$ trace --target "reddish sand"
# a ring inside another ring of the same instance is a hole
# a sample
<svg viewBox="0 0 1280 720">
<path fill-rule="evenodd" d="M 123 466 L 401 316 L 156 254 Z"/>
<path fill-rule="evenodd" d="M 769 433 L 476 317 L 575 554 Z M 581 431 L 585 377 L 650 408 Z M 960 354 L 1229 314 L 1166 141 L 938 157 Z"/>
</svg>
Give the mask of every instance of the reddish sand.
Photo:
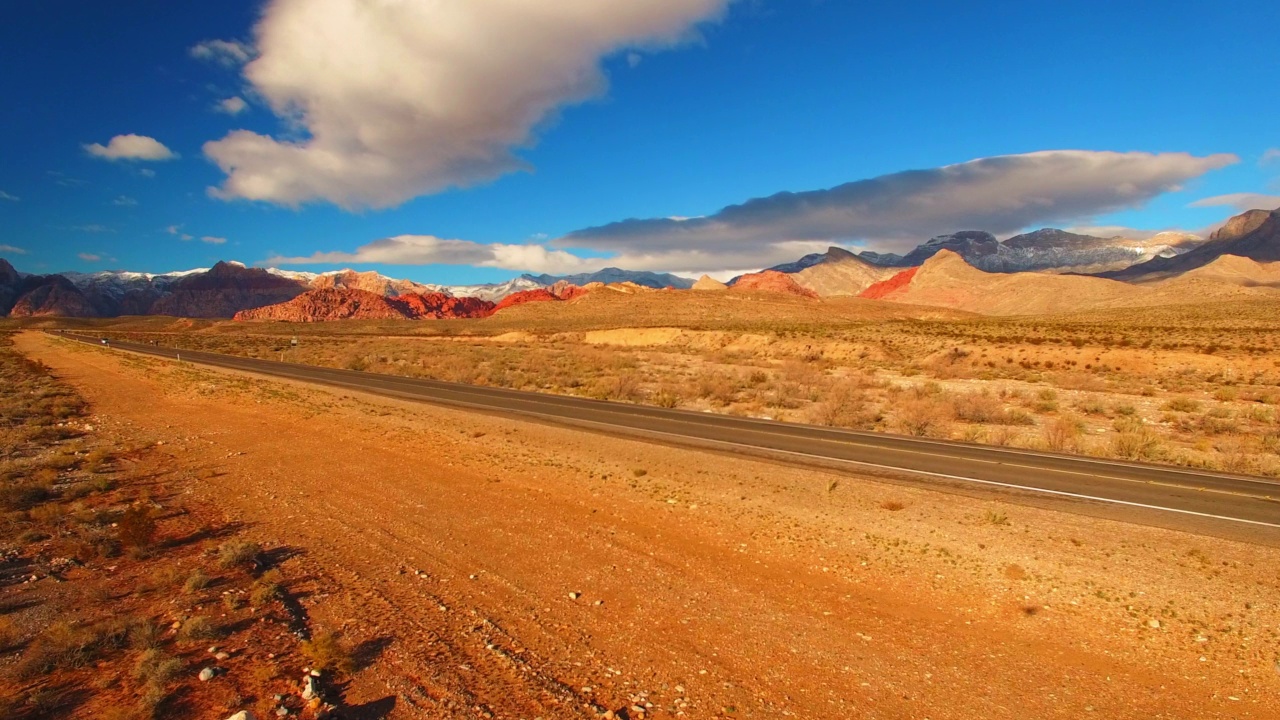
<svg viewBox="0 0 1280 720">
<path fill-rule="evenodd" d="M 349 702 L 386 701 L 389 718 L 595 718 L 603 711 L 643 705 L 646 717 L 1019 719 L 1274 718 L 1280 675 L 1273 669 L 1277 553 L 1268 548 L 824 473 L 492 417 L 137 358 L 30 334 L 19 337 L 20 348 L 49 363 L 91 401 L 103 424 L 160 441 L 176 461 L 209 471 L 190 481 L 191 492 L 223 505 L 265 539 L 297 549 L 286 570 L 313 578 L 317 591 L 302 602 L 315 622 L 386 649 L 350 683 Z"/>
</svg>

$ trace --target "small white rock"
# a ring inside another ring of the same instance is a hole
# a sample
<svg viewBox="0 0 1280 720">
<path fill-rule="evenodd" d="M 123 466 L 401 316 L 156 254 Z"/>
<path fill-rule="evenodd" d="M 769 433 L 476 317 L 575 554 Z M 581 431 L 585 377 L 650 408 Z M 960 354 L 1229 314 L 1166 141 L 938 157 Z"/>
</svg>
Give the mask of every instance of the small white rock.
<svg viewBox="0 0 1280 720">
<path fill-rule="evenodd" d="M 212 679 L 215 675 L 215 670 L 211 667 L 206 667 L 201 670 L 198 676 L 199 680 L 203 682 L 206 682 Z"/>
</svg>

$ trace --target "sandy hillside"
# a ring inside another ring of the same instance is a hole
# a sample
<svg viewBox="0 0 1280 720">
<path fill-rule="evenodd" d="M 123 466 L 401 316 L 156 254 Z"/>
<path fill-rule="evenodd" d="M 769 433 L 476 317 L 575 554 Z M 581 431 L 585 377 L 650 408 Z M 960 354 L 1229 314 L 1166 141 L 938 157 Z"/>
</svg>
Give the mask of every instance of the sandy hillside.
<svg viewBox="0 0 1280 720">
<path fill-rule="evenodd" d="M 855 296 L 873 284 L 891 277 L 902 269 L 876 266 L 848 253 L 844 253 L 824 262 L 805 269 L 793 275 L 797 283 L 816 292 L 821 296 Z"/>
<path fill-rule="evenodd" d="M 741 290 L 733 292 L 697 292 L 685 290 L 662 290 L 634 293 L 595 291 L 569 303 L 531 303 L 514 307 L 492 317 L 464 326 L 468 330 L 487 333 L 500 329 L 553 332 L 630 327 L 725 327 L 744 328 L 778 325 L 822 325 L 845 322 L 859 322 L 899 318 L 963 318 L 965 313 L 939 308 L 915 307 L 900 303 L 882 302 L 850 297 L 815 299 L 785 293 Z"/>
<path fill-rule="evenodd" d="M 1280 288 L 1280 262 L 1263 263 L 1249 258 L 1232 255 L 1223 255 L 1206 265 L 1189 271 L 1179 276 L 1152 283 L 1151 286 L 1165 289 L 1196 285 L 1207 285 L 1211 283 L 1240 287 Z"/>
<path fill-rule="evenodd" d="M 27 333 L 18 348 L 48 363 L 93 404 L 96 425 L 122 438 L 145 437 L 191 469 L 188 491 L 226 508 L 266 542 L 291 547 L 288 574 L 305 574 L 319 590 L 301 599 L 308 616 L 382 652 L 345 689 L 349 704 L 378 702 L 390 718 L 590 718 L 626 707 L 628 717 L 883 718 L 1272 718 L 1280 683 L 1276 653 L 1280 556 L 1271 548 L 724 456 L 173 364 Z"/>
<path fill-rule="evenodd" d="M 920 305 L 938 306 L 991 315 L 1028 315 L 1058 313 L 1121 305 L 1143 304 L 1149 294 L 1147 290 L 1117 281 L 1096 278 L 1035 273 L 989 274 L 970 266 L 957 253 L 943 250 L 925 262 L 906 285 L 883 295 L 883 299 Z"/>
</svg>

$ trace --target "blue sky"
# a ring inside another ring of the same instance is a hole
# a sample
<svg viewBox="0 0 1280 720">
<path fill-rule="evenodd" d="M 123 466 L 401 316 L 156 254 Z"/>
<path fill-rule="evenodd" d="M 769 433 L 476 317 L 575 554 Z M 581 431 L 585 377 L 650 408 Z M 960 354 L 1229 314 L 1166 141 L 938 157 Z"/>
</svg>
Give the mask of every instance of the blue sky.
<svg viewBox="0 0 1280 720">
<path fill-rule="evenodd" d="M 1040 225 L 1200 230 L 1247 206 L 1280 197 L 1280 133 L 1280 53 L 1275 52 L 1276 3 L 1102 3 L 892 3 L 672 0 L 633 3 L 566 0 L 558 11 L 531 0 L 526 13 L 500 18 L 480 0 L 424 4 L 399 16 L 372 0 L 90 3 L 52 0 L 10 7 L 0 28 L 0 95 L 0 254 L 25 271 L 174 270 L 230 259 L 319 271 L 349 265 L 422 281 L 456 283 L 501 280 L 523 271 L 577 271 L 609 264 L 687 272 L 758 268 L 830 244 L 894 249 L 922 241 L 935 231 L 986 229 L 1002 234 Z M 113 137 L 150 137 L 177 156 L 169 159 L 107 158 L 87 145 L 147 155 L 136 143 L 107 146 Z M 783 192 L 823 191 L 878 177 L 878 181 L 721 212 L 723 208 Z M 1000 155 L 1025 157 L 944 171 L 939 168 Z M 215 109 L 230 97 L 246 101 L 237 115 Z M 1063 156 L 1025 155 L 1053 150 L 1089 151 Z M 348 19 L 363 6 L 367 27 Z"/>
</svg>

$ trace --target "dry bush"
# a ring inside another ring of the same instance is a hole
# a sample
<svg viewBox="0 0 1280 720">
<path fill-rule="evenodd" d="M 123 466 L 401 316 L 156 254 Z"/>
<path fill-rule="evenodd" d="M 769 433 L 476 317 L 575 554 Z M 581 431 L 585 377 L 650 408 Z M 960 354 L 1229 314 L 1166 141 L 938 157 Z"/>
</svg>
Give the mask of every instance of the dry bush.
<svg viewBox="0 0 1280 720">
<path fill-rule="evenodd" d="M 881 503 L 880 507 L 885 510 L 892 512 L 899 511 L 905 509 L 906 505 L 900 501 L 892 500 L 888 500 Z"/>
<path fill-rule="evenodd" d="M 157 527 L 156 522 L 149 508 L 139 505 L 133 505 L 124 511 L 117 523 L 117 536 L 123 546 L 127 548 L 149 548 L 153 542 Z"/>
<path fill-rule="evenodd" d="M 354 670 L 355 664 L 352 651 L 342 639 L 340 635 L 332 631 L 321 631 L 312 636 L 312 640 L 302 642 L 300 649 L 302 653 L 310 662 L 313 668 L 321 670 L 330 670 L 345 674 L 349 674 Z"/>
<path fill-rule="evenodd" d="M 1168 411 L 1190 413 L 1199 411 L 1201 406 L 1199 401 L 1186 397 L 1180 396 L 1172 398 L 1166 402 L 1162 408 Z"/>
<path fill-rule="evenodd" d="M 257 565 L 262 552 L 260 544 L 244 541 L 229 541 L 219 546 L 218 551 L 218 559 L 219 565 L 225 568 L 243 568 L 252 567 Z"/>
<path fill-rule="evenodd" d="M 950 404 L 932 399 L 923 397 L 903 402 L 897 412 L 896 421 L 897 427 L 905 434 L 920 437 L 947 437 L 950 433 L 952 417 Z"/>
<path fill-rule="evenodd" d="M 179 674 L 185 666 L 181 660 L 157 648 L 149 648 L 142 653 L 134 667 L 133 676 L 140 682 L 151 687 L 162 687 Z"/>
<path fill-rule="evenodd" d="M 1111 456 L 1131 460 L 1157 460 L 1163 456 L 1163 445 L 1160 439 L 1146 427 L 1141 427 L 1135 430 L 1122 431 L 1112 438 L 1109 448 Z"/>
<path fill-rule="evenodd" d="M 1077 450 L 1083 430 L 1081 423 L 1073 418 L 1061 417 L 1046 424 L 1042 429 L 1042 434 L 1047 448 L 1054 452 L 1064 452 Z"/>
<path fill-rule="evenodd" d="M 207 640 L 219 638 L 222 630 L 207 616 L 193 616 L 182 623 L 178 631 L 178 638 L 185 641 Z"/>
<path fill-rule="evenodd" d="M 204 573 L 202 569 L 196 568 L 187 578 L 184 583 L 184 589 L 189 593 L 195 593 L 208 587 L 212 581 L 210 577 Z"/>
<path fill-rule="evenodd" d="M 83 667 L 97 659 L 103 652 L 123 646 L 127 636 L 127 626 L 120 622 L 108 622 L 88 627 L 64 621 L 50 626 L 32 642 L 14 668 L 14 672 L 19 678 L 28 679 L 53 672 L 57 670 Z"/>
<path fill-rule="evenodd" d="M 249 597 L 250 604 L 254 607 L 259 607 L 273 601 L 283 598 L 284 594 L 283 579 L 281 573 L 275 569 L 263 574 L 251 587 Z"/>
<path fill-rule="evenodd" d="M 825 399 L 812 406 L 809 412 L 810 420 L 816 424 L 833 427 L 864 428 L 874 425 L 878 418 L 875 410 L 871 407 L 867 393 L 850 382 L 840 382 L 826 393 Z"/>
</svg>

